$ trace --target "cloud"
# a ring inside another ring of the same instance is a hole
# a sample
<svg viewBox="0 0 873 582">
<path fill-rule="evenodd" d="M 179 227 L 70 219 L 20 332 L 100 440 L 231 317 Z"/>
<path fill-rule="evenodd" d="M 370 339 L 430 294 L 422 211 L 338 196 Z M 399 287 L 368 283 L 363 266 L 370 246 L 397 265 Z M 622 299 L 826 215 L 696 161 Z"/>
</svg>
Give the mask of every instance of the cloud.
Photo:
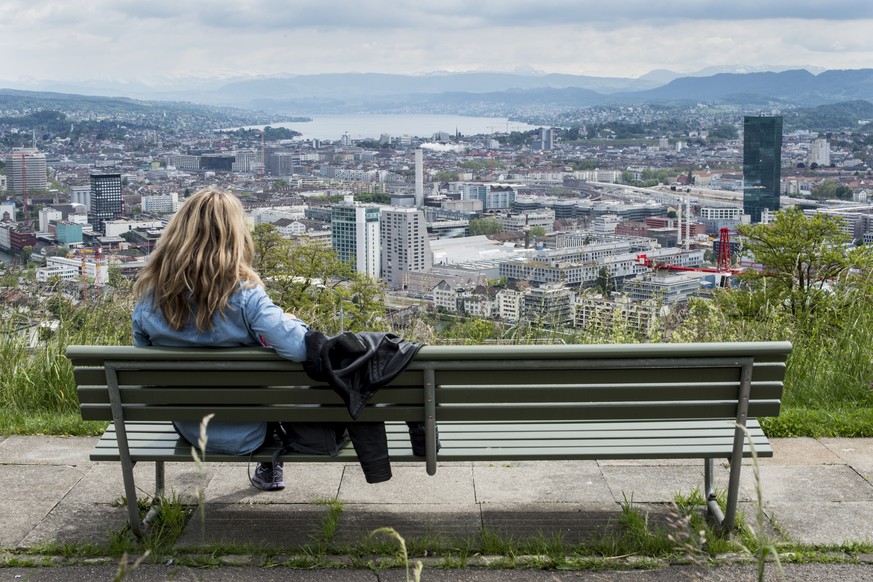
<svg viewBox="0 0 873 582">
<path fill-rule="evenodd" d="M 719 65 L 813 65 L 828 68 L 863 68 L 873 63 L 873 2 L 852 0 L 767 2 L 746 0 L 644 0 L 601 1 L 585 0 L 356 0 L 152 0 L 145 2 L 130 0 L 48 1 L 6 0 L 0 4 L 0 45 L 7 56 L 0 76 L 66 80 L 115 79 L 151 81 L 162 78 L 277 75 L 346 72 L 424 73 L 433 71 L 512 70 L 526 66 L 543 71 L 602 76 L 638 76 L 657 68 L 688 72 Z"/>
<path fill-rule="evenodd" d="M 467 149 L 464 145 L 458 144 L 429 143 L 424 143 L 419 146 L 422 149 L 429 150 L 437 152 L 462 152 Z"/>
</svg>

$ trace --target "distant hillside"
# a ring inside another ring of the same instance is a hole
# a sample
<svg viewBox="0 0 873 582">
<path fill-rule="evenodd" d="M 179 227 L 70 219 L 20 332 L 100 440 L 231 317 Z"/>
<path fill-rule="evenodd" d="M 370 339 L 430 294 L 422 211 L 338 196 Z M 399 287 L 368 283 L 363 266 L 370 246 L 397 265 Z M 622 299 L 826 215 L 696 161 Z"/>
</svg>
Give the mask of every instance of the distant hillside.
<svg viewBox="0 0 873 582">
<path fill-rule="evenodd" d="M 643 91 L 619 94 L 614 97 L 627 101 L 641 102 L 660 101 L 717 101 L 746 102 L 763 99 L 776 100 L 799 105 L 814 105 L 853 100 L 873 100 L 873 69 L 854 70 L 831 70 L 815 75 L 806 70 L 791 70 L 777 73 L 771 72 L 739 74 L 718 74 L 708 77 L 687 77 L 676 79 L 661 87 Z"/>
<path fill-rule="evenodd" d="M 221 127 L 229 125 L 245 125 L 265 122 L 270 120 L 268 116 L 247 110 L 179 102 L 161 101 L 142 101 L 120 97 L 104 97 L 59 93 L 27 91 L 0 88 L 0 108 L 6 118 L 14 118 L 16 114 L 25 115 L 41 110 L 56 111 L 75 118 L 82 116 L 110 117 L 129 121 L 139 119 L 147 126 L 151 123 L 157 127 L 181 121 L 201 127 Z"/>
<path fill-rule="evenodd" d="M 873 102 L 858 100 L 847 102 L 823 105 L 811 108 L 796 110 L 785 115 L 785 127 L 790 130 L 799 129 L 822 132 L 848 130 L 857 130 L 864 122 L 873 124 Z"/>
</svg>

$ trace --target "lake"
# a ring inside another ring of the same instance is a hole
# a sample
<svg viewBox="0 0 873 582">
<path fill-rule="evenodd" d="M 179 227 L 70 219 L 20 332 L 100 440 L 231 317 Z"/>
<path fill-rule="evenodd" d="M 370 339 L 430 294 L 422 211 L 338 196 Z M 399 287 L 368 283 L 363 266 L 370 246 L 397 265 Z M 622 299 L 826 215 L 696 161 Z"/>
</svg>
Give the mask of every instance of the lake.
<svg viewBox="0 0 873 582">
<path fill-rule="evenodd" d="M 392 138 L 404 135 L 429 138 L 438 132 L 444 132 L 453 135 L 458 131 L 464 135 L 472 135 L 534 130 L 539 127 L 520 122 L 511 121 L 506 118 L 476 117 L 453 115 L 423 114 L 302 114 L 313 119 L 308 122 L 279 122 L 268 124 L 272 127 L 284 127 L 300 132 L 303 139 L 340 140 L 345 133 L 353 140 L 368 139 L 379 139 L 382 134 L 389 134 Z M 264 125 L 246 127 L 261 129 Z"/>
</svg>

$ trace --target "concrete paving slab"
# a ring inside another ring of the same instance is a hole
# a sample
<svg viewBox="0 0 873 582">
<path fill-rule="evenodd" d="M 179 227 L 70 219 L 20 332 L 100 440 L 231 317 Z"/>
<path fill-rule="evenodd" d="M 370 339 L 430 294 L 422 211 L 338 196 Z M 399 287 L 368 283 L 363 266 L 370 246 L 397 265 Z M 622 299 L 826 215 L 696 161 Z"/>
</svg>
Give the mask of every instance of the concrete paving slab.
<svg viewBox="0 0 873 582">
<path fill-rule="evenodd" d="M 869 478 L 873 472 L 873 438 L 819 438 L 823 446 L 824 446 L 840 458 L 842 462 L 845 462 Z"/>
<path fill-rule="evenodd" d="M 472 467 L 440 467 L 434 476 L 428 476 L 423 465 L 403 465 L 397 464 L 392 466 L 393 478 L 386 482 L 375 484 L 366 483 L 363 473 L 358 465 L 348 465 L 343 477 L 338 498 L 345 503 L 354 504 L 368 503 L 381 504 L 388 502 L 395 504 L 453 504 L 470 505 L 475 503 Z"/>
<path fill-rule="evenodd" d="M 87 466 L 93 464 L 88 457 L 99 437 L 68 437 L 46 436 L 11 436 L 0 442 L 0 463 L 7 464 L 37 464 L 41 465 L 52 464 L 78 466 Z"/>
<path fill-rule="evenodd" d="M 26 548 L 42 545 L 51 542 L 62 544 L 92 544 L 106 547 L 110 542 L 111 533 L 121 531 L 126 524 L 128 515 L 126 507 L 105 504 L 62 502 L 51 510 L 22 541 L 19 545 Z"/>
<path fill-rule="evenodd" d="M 873 502 L 844 502 L 822 501 L 810 504 L 779 501 L 768 504 L 765 508 L 766 512 L 779 528 L 783 529 L 790 540 L 796 543 L 815 545 L 834 545 L 846 542 L 873 542 Z"/>
<path fill-rule="evenodd" d="M 607 466 L 600 467 L 615 502 L 621 503 L 626 498 L 636 503 L 671 503 L 678 492 L 686 496 L 696 489 L 702 493 L 704 488 L 703 463 L 697 466 Z M 727 487 L 729 471 L 716 463 L 715 472 L 715 482 L 718 489 Z M 740 491 L 740 500 L 752 499 L 748 493 Z M 743 474 L 752 471 L 744 469 Z"/>
<path fill-rule="evenodd" d="M 597 538 L 609 532 L 617 531 L 619 527 L 618 520 L 621 510 L 617 503 L 591 503 L 587 504 L 565 503 L 522 503 L 504 504 L 496 503 L 482 505 L 482 522 L 484 530 L 498 533 L 502 536 L 519 540 L 541 536 L 548 539 L 558 535 L 565 543 L 576 543 Z"/>
<path fill-rule="evenodd" d="M 438 538 L 448 544 L 455 540 L 479 535 L 482 523 L 479 508 L 476 504 L 447 506 L 430 504 L 406 505 L 383 504 L 379 505 L 345 504 L 340 516 L 333 541 L 334 545 L 350 544 L 354 545 L 369 537 L 374 530 L 384 527 L 392 527 L 408 542 L 415 539 L 427 538 L 431 540 Z"/>
<path fill-rule="evenodd" d="M 125 495 L 120 463 L 99 463 L 90 467 L 81 479 L 65 497 L 66 501 L 85 503 L 113 503 Z M 207 463 L 201 472 L 191 463 L 167 463 L 165 467 L 165 494 L 169 496 L 176 494 L 185 499 L 196 499 L 197 488 L 208 489 L 208 484 L 217 470 L 217 465 Z M 155 492 L 154 467 L 153 463 L 140 463 L 133 470 L 139 497 L 153 496 Z"/>
<path fill-rule="evenodd" d="M 206 503 L 205 521 L 201 522 L 200 513 L 195 512 L 176 544 L 174 548 L 187 550 L 218 545 L 248 545 L 265 548 L 292 548 L 310 544 L 321 538 L 321 525 L 328 510 L 325 506 L 305 504 L 281 504 L 271 505 L 253 504 L 231 505 Z"/>
<path fill-rule="evenodd" d="M 819 465 L 817 466 L 764 466 L 760 467 L 762 495 L 765 507 L 774 503 L 793 503 L 814 505 L 826 502 L 855 502 L 862 501 L 873 502 L 873 485 L 866 481 L 847 465 Z M 747 469 L 741 473 L 741 486 L 744 491 L 755 492 L 755 485 L 753 471 Z"/>
<path fill-rule="evenodd" d="M 0 468 L 0 502 L 28 502 L 35 499 L 59 501 L 82 478 L 87 469 L 63 465 L 13 465 L 2 464 Z"/>
<path fill-rule="evenodd" d="M 0 513 L 5 519 L 20 514 L 41 519 L 56 504 L 79 482 L 85 473 L 85 469 L 76 467 L 57 465 L 40 466 L 36 465 L 0 465 Z M 30 505 L 39 508 L 35 513 Z M 31 528 L 37 524 L 38 520 L 33 522 Z"/>
<path fill-rule="evenodd" d="M 484 504 L 516 502 L 525 503 L 541 502 L 564 503 L 589 503 L 602 502 L 610 504 L 615 501 L 595 461 L 560 461 L 546 464 L 535 462 L 476 463 L 473 466 L 476 501 Z"/>
<path fill-rule="evenodd" d="M 345 467 L 341 464 L 325 463 L 286 464 L 284 470 L 285 490 L 279 491 L 264 492 L 253 487 L 250 483 L 246 463 L 225 463 L 215 465 L 215 472 L 205 492 L 207 502 L 216 504 L 227 503 L 265 504 L 284 503 L 304 503 L 327 499 L 336 499 Z M 254 462 L 251 466 L 251 472 L 255 470 Z"/>
<path fill-rule="evenodd" d="M 834 452 L 816 439 L 807 437 L 799 437 L 797 438 L 774 438 L 770 440 L 774 453 L 773 457 L 759 458 L 759 465 L 801 465 L 842 464 L 843 462 Z M 745 459 L 744 464 L 752 464 L 752 459 Z"/>
<path fill-rule="evenodd" d="M 52 499 L 41 500 L 37 499 L 24 501 L 8 501 L 0 498 L 0 512 L 3 516 L 2 527 L 0 527 L 0 548 L 17 548 L 28 535 L 46 516 L 56 506 L 56 500 Z"/>
<path fill-rule="evenodd" d="M 758 506 L 757 502 L 740 501 L 738 504 L 738 516 L 741 512 L 745 520 L 745 524 L 750 527 L 756 532 L 758 531 L 757 514 Z M 763 526 L 761 530 L 768 540 L 779 542 L 783 541 L 787 541 L 779 531 L 774 526 L 765 508 L 763 516 Z"/>
</svg>

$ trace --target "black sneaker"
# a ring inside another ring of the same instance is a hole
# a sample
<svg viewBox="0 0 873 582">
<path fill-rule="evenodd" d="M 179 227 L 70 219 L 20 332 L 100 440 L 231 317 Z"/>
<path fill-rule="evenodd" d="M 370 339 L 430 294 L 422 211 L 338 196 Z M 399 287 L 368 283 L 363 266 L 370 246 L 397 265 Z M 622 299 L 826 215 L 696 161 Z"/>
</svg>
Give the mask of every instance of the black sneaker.
<svg viewBox="0 0 873 582">
<path fill-rule="evenodd" d="M 283 462 L 275 464 L 262 462 L 257 465 L 254 475 L 250 479 L 254 487 L 266 491 L 282 490 L 286 487 L 283 479 Z"/>
</svg>

